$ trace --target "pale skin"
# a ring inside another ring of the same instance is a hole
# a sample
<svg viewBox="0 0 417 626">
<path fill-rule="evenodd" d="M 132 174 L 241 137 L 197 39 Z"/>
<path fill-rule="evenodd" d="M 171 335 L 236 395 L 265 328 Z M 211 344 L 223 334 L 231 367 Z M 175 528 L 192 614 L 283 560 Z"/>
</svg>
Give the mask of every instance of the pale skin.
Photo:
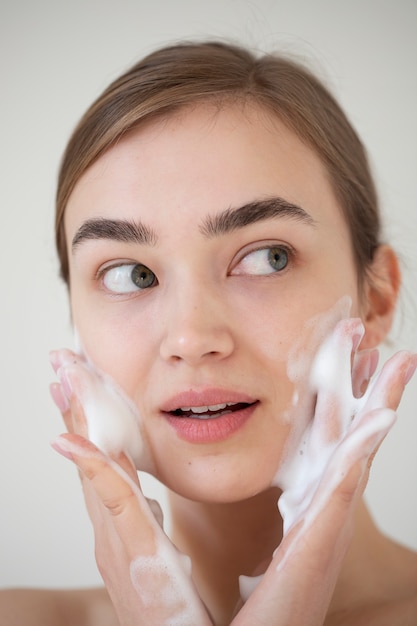
<svg viewBox="0 0 417 626">
<path fill-rule="evenodd" d="M 282 541 L 282 521 L 276 506 L 279 490 L 271 487 L 294 427 L 288 417 L 296 384 L 287 374 L 291 350 L 302 335 L 311 362 L 318 346 L 309 326 L 310 319 L 325 315 L 345 296 L 351 301 L 350 317 L 362 319 L 365 330 L 359 352 L 371 350 L 384 340 L 390 328 L 399 286 L 399 273 L 395 255 L 385 246 L 375 256 L 376 279 L 360 286 L 347 227 L 319 158 L 279 121 L 256 109 L 197 107 L 178 116 L 149 124 L 121 141 L 98 160 L 80 179 L 68 203 L 65 222 L 70 260 L 71 313 L 85 352 L 98 368 L 111 376 L 139 409 L 155 476 L 169 487 L 173 521 L 171 539 L 192 561 L 196 603 L 201 597 L 201 623 L 257 625 L 326 624 L 413 624 L 417 613 L 417 556 L 379 534 L 361 499 L 371 460 L 391 424 L 382 421 L 375 433 L 361 439 L 354 455 L 342 454 L 338 462 L 347 472 L 300 540 L 294 527 Z M 55 385 L 53 393 L 70 432 L 56 446 L 81 469 L 87 506 L 96 532 L 98 563 L 112 601 L 84 592 L 85 617 L 78 624 L 105 624 L 93 615 L 98 601 L 107 603 L 109 624 L 142 624 L 143 606 L 130 578 L 129 567 L 134 556 L 151 554 L 161 532 L 140 496 L 135 469 L 124 453 L 114 459 L 130 477 L 129 483 L 89 441 L 82 406 L 70 389 Z M 211 441 L 195 442 L 182 438 L 164 415 L 191 390 L 204 406 L 229 400 L 254 404 L 250 417 L 235 431 Z M 386 375 L 380 407 L 396 411 L 403 391 L 417 364 L 414 356 L 404 352 Z M 142 222 L 149 236 L 141 241 L 85 236 L 84 223 L 101 219 Z M 214 232 L 206 226 L 225 211 L 272 201 L 288 211 L 270 211 L 269 217 Z M 260 586 L 239 612 L 238 575 L 264 573 L 278 544 L 273 563 L 285 562 L 279 572 L 270 566 Z M 158 280 L 139 292 L 129 280 L 129 271 L 116 277 L 113 266 L 133 266 L 141 263 L 153 272 Z M 363 391 L 377 364 L 367 355 L 352 375 L 354 389 Z M 287 250 L 288 263 L 273 272 L 266 255 L 267 246 Z M 357 353 L 350 330 L 343 335 L 345 357 Z M 329 428 L 337 427 L 340 411 L 336 411 Z M 326 472 L 315 487 L 326 485 Z"/>
</svg>

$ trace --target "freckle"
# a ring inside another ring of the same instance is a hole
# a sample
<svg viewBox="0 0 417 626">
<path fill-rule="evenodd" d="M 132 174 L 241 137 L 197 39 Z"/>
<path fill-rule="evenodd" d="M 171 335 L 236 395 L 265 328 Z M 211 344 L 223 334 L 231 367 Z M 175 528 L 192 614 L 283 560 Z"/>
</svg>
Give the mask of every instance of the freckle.
<svg viewBox="0 0 417 626">
<path fill-rule="evenodd" d="M 301 449 L 299 452 L 300 455 L 303 455 L 304 453 L 303 449 L 302 451 Z"/>
</svg>

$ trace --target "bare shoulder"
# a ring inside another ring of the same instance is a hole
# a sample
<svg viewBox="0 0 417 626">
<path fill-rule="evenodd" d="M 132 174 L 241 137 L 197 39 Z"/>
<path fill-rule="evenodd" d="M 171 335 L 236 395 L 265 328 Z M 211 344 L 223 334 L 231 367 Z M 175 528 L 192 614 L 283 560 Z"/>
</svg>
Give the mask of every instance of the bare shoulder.
<svg viewBox="0 0 417 626">
<path fill-rule="evenodd" d="M 104 588 L 87 588 L 85 589 L 57 590 L 41 589 L 8 589 L 0 590 L 0 626 L 46 626 L 119 626 L 109 596 Z"/>
<path fill-rule="evenodd" d="M 417 626 L 417 552 L 384 537 L 377 545 L 379 550 L 372 553 L 372 562 L 363 561 L 361 569 L 356 569 L 354 578 L 351 582 L 353 593 L 346 597 L 342 605 L 327 617 L 324 626 Z"/>
<path fill-rule="evenodd" d="M 348 610 L 329 616 L 325 623 L 325 626 L 417 626 L 417 595 L 399 600 L 376 604 L 373 606 L 368 606 L 358 607 L 353 610 Z"/>
</svg>

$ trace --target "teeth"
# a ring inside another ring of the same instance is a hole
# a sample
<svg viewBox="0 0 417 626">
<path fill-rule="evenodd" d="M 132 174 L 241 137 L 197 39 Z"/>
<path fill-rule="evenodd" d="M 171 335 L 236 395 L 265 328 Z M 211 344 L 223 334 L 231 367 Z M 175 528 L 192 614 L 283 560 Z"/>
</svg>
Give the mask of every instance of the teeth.
<svg viewBox="0 0 417 626">
<path fill-rule="evenodd" d="M 201 414 L 206 413 L 209 411 L 216 412 L 224 409 L 228 406 L 235 404 L 236 403 L 223 403 L 221 404 L 211 405 L 207 406 L 189 407 L 181 407 L 181 410 L 185 412 L 190 411 L 197 414 Z"/>
</svg>

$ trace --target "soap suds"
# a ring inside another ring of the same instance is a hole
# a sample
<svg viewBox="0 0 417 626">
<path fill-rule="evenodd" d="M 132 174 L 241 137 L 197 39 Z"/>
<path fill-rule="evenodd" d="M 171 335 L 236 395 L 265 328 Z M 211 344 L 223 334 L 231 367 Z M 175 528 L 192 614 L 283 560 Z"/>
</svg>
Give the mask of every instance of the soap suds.
<svg viewBox="0 0 417 626">
<path fill-rule="evenodd" d="M 309 323 L 306 334 L 294 348 L 289 357 L 287 373 L 295 386 L 292 405 L 287 412 L 286 419 L 291 421 L 292 428 L 272 484 L 283 490 L 278 505 L 283 521 L 283 533 L 285 537 L 296 524 L 300 524 L 292 545 L 296 545 L 298 533 L 304 534 L 307 525 L 311 524 L 324 508 L 337 487 L 355 463 L 362 463 L 364 473 L 370 455 L 394 423 L 396 417 L 394 411 L 384 408 L 386 401 L 384 381 L 388 381 L 398 363 L 394 360 L 384 367 L 383 371 L 360 398 L 354 396 L 352 382 L 352 356 L 365 331 L 360 320 L 348 318 L 351 304 L 349 298 L 344 298 L 326 314 L 315 318 Z M 242 599 L 246 601 L 264 576 L 255 577 L 241 576 L 239 580 Z M 372 373 L 377 361 L 374 354 L 364 365 L 364 371 Z M 292 552 L 291 545 L 277 566 L 279 570 Z"/>
<path fill-rule="evenodd" d="M 284 534 L 301 518 L 312 501 L 327 466 L 334 456 L 337 448 L 344 444 L 345 455 L 349 455 L 348 449 L 354 454 L 355 446 L 359 446 L 368 439 L 378 438 L 378 432 L 384 432 L 394 421 L 393 412 L 387 409 L 380 409 L 377 415 L 368 421 L 355 418 L 366 404 L 372 389 L 371 385 L 363 397 L 355 399 L 352 389 L 351 363 L 352 353 L 363 335 L 364 329 L 361 321 L 349 319 L 338 323 L 335 329 L 323 342 L 317 352 L 312 364 L 309 376 L 309 389 L 316 399 L 314 407 L 314 417 L 311 416 L 301 437 L 291 442 L 293 449 L 287 450 L 286 459 L 281 465 L 272 483 L 277 486 L 284 490 L 278 504 L 284 523 Z M 325 497 L 329 497 L 337 484 L 343 479 L 346 467 L 340 467 L 340 471 L 335 471 L 326 491 Z M 367 413 L 371 410 L 371 406 L 366 406 Z M 376 404 L 374 408 L 379 408 L 382 404 Z M 345 441 L 348 434 L 349 440 Z"/>
<path fill-rule="evenodd" d="M 111 455 L 116 455 L 123 451 L 129 455 L 136 468 L 144 471 L 151 472 L 153 467 L 151 456 L 143 432 L 142 420 L 135 405 L 109 376 L 100 371 L 83 357 L 68 350 L 61 350 L 56 353 L 56 359 L 58 363 L 57 374 L 63 384 L 65 377 L 76 394 L 83 408 L 87 424 L 89 440 L 105 453 Z"/>
<path fill-rule="evenodd" d="M 170 544 L 160 542 L 155 555 L 136 558 L 131 564 L 130 571 L 132 583 L 144 605 L 145 611 L 148 611 L 151 622 L 163 626 L 203 626 L 212 624 L 193 585 L 191 577 L 191 560 L 185 555 L 180 553 Z"/>
<path fill-rule="evenodd" d="M 350 298 L 343 298 L 329 312 L 310 320 L 305 335 L 292 350 L 288 358 L 287 373 L 294 386 L 292 405 L 287 411 L 286 420 L 293 426 L 272 485 L 283 489 L 278 504 L 284 523 L 284 537 L 296 523 L 310 524 L 323 509 L 337 486 L 342 481 L 352 464 L 363 459 L 365 469 L 368 456 L 395 421 L 395 412 L 383 408 L 385 397 L 381 384 L 376 390 L 371 384 L 363 397 L 355 398 L 352 388 L 352 354 L 364 332 L 360 321 L 348 319 L 351 303 Z M 89 439 L 107 454 L 128 453 L 139 470 L 150 471 L 152 466 L 151 456 L 144 441 L 141 419 L 135 406 L 108 376 L 98 371 L 89 360 L 66 351 L 60 351 L 58 375 L 66 377 L 74 387 L 85 412 Z M 130 572 L 132 583 L 152 619 L 164 626 L 200 626 L 212 624 L 192 584 L 190 559 L 179 554 L 162 532 L 155 531 L 157 549 L 154 555 L 139 556 L 131 562 Z M 241 597 L 246 600 L 263 578 L 240 576 Z M 388 377 L 394 364 L 385 370 Z"/>
</svg>

